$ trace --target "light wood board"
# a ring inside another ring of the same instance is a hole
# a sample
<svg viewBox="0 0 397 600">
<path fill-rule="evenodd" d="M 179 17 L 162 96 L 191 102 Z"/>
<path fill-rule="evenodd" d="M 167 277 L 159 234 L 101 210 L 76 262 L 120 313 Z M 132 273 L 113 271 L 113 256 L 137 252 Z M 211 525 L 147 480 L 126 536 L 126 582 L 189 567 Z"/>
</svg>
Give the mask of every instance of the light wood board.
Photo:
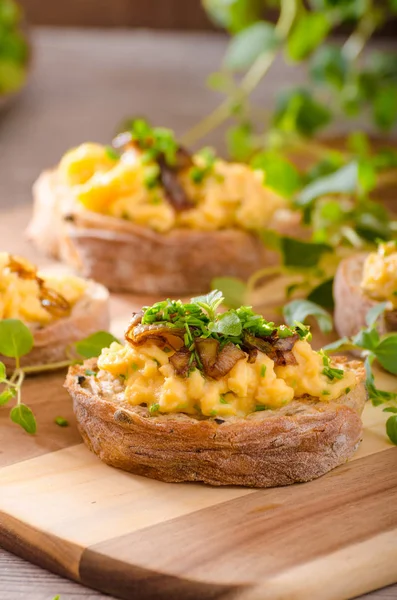
<svg viewBox="0 0 397 600">
<path fill-rule="evenodd" d="M 349 598 L 397 581 L 397 450 L 387 440 L 383 426 L 387 417 L 381 410 L 368 405 L 364 413 L 365 432 L 363 443 L 352 461 L 315 482 L 270 490 L 251 490 L 240 488 L 218 489 L 196 484 L 167 484 L 131 475 L 104 465 L 82 445 L 76 427 L 69 398 L 62 386 L 64 373 L 28 379 L 23 388 L 24 399 L 34 410 L 38 423 L 37 435 L 29 436 L 10 422 L 7 407 L 0 408 L 0 544 L 22 557 L 75 580 L 122 598 L 173 600 L 179 598 L 263 600 L 320 598 L 326 600 Z M 41 264 L 46 263 L 14 232 L 23 230 L 29 212 L 23 209 L 0 216 L 0 233 L 4 249 L 29 256 Z M 118 296 L 112 299 L 113 327 L 119 334 L 133 309 L 150 299 Z M 69 420 L 71 426 L 61 429 L 53 423 L 60 414 Z M 380 385 L 393 390 L 394 380 L 380 374 Z"/>
</svg>

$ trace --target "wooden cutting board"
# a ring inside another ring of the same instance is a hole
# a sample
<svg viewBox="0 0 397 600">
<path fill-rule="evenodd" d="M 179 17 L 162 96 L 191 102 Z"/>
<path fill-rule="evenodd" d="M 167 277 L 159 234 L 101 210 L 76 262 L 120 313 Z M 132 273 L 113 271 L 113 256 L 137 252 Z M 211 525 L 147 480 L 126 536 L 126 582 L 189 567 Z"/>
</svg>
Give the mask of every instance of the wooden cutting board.
<svg viewBox="0 0 397 600">
<path fill-rule="evenodd" d="M 310 598 L 325 600 L 349 598 L 397 581 L 397 449 L 387 441 L 384 425 L 387 416 L 381 410 L 368 405 L 364 413 L 365 432 L 363 443 L 352 461 L 314 482 L 269 490 L 234 488 L 217 489 L 197 484 L 167 484 L 125 473 L 102 464 L 81 442 L 72 413 L 71 402 L 63 386 L 64 372 L 28 379 L 23 389 L 24 401 L 34 409 L 38 424 L 37 435 L 29 436 L 9 420 L 7 407 L 0 408 L 0 545 L 39 565 L 98 589 L 126 599 L 249 600 L 306 600 Z M 22 210 L 0 216 L 0 233 L 4 249 L 20 253 L 45 264 L 16 232 L 22 232 L 29 212 Z M 150 299 L 123 296 L 112 298 L 113 327 L 116 333 L 120 332 L 132 310 Z M 379 385 L 393 390 L 394 379 L 379 373 Z M 63 416 L 70 422 L 70 427 L 61 428 L 54 424 L 55 416 Z"/>
</svg>

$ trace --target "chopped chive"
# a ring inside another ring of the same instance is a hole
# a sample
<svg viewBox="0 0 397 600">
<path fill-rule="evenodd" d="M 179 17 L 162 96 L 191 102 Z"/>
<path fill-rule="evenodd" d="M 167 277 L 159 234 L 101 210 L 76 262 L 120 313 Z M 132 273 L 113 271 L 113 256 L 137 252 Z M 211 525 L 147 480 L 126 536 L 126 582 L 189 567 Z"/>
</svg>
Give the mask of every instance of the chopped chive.
<svg viewBox="0 0 397 600">
<path fill-rule="evenodd" d="M 322 393 L 322 395 L 330 395 L 330 391 L 326 390 L 323 390 Z"/>
<path fill-rule="evenodd" d="M 120 156 L 116 150 L 111 146 L 107 145 L 106 147 L 105 145 L 105 153 L 108 158 L 115 161 L 120 159 Z"/>
<path fill-rule="evenodd" d="M 66 427 L 70 424 L 69 423 L 64 417 L 60 416 L 59 416 L 54 419 L 54 423 L 61 427 Z"/>
<path fill-rule="evenodd" d="M 263 405 L 256 405 L 255 409 L 255 413 L 256 412 L 267 410 L 267 407 Z"/>
<path fill-rule="evenodd" d="M 88 376 L 92 376 L 96 377 L 97 376 L 97 372 L 94 371 L 90 369 L 86 369 L 85 371 L 85 375 Z"/>
<path fill-rule="evenodd" d="M 221 404 L 228 404 L 228 402 L 224 396 L 222 394 L 220 397 L 220 400 L 219 400 Z"/>
<path fill-rule="evenodd" d="M 265 377 L 266 371 L 266 365 L 262 364 L 261 367 L 261 369 L 260 374 L 262 378 Z"/>
<path fill-rule="evenodd" d="M 351 390 L 351 388 L 350 387 L 346 387 L 345 392 L 346 394 L 350 392 Z"/>
<path fill-rule="evenodd" d="M 150 414 L 152 414 L 158 412 L 160 407 L 159 403 L 155 403 L 151 405 L 149 409 Z"/>
</svg>

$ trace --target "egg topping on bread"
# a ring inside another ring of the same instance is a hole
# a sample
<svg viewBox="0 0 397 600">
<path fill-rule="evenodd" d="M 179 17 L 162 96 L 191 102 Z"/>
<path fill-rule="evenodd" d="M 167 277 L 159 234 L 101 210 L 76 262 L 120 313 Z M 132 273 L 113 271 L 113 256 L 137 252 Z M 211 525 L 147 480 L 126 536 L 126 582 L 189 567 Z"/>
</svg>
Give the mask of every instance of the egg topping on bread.
<svg viewBox="0 0 397 600">
<path fill-rule="evenodd" d="M 127 345 L 116 343 L 103 350 L 98 360 L 99 371 L 96 379 L 114 394 L 116 380 L 118 390 L 131 405 L 148 405 L 151 414 L 164 413 L 200 414 L 209 417 L 245 416 L 256 411 L 279 408 L 298 398 L 313 397 L 325 402 L 334 400 L 358 385 L 353 371 L 333 367 L 329 358 L 323 353 L 314 351 L 309 344 L 310 330 L 300 324 L 293 328 L 283 326 L 277 327 L 252 311 L 248 306 L 220 314 L 214 312 L 222 299 L 220 292 L 213 292 L 207 296 L 194 299 L 188 304 L 168 300 L 145 308 L 134 316 L 126 335 Z"/>
<path fill-rule="evenodd" d="M 397 308 L 397 244 L 394 240 L 390 242 L 383 243 L 378 246 L 377 252 L 370 253 L 365 260 L 361 285 L 363 292 L 372 299 L 382 301 L 388 301 L 392 308 Z"/>
<path fill-rule="evenodd" d="M 248 165 L 227 162 L 219 159 L 208 148 L 192 156 L 178 145 L 171 130 L 150 127 L 145 121 L 138 120 L 133 123 L 131 131 L 116 138 L 115 144 L 118 150 L 91 143 L 86 143 L 70 151 L 62 158 L 58 170 L 62 183 L 70 188 L 77 203 L 89 210 L 127 220 L 163 233 L 179 227 L 207 231 L 229 228 L 239 228 L 247 230 L 257 230 L 267 226 L 277 209 L 284 207 L 285 201 L 266 186 L 263 172 L 254 170 Z"/>
<path fill-rule="evenodd" d="M 27 323 L 32 323 L 44 326 L 58 319 L 69 315 L 74 305 L 84 294 L 87 288 L 87 282 L 80 278 L 67 275 L 58 276 L 48 275 L 38 272 L 35 266 L 24 258 L 3 252 L 0 255 L 0 319 L 19 319 Z"/>
</svg>

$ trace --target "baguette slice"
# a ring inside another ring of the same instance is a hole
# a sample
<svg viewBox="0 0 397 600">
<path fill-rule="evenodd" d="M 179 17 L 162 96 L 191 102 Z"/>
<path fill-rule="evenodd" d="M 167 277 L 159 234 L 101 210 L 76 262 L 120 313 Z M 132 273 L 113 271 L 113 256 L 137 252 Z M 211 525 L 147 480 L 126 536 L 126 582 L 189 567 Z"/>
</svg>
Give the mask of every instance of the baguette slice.
<svg viewBox="0 0 397 600">
<path fill-rule="evenodd" d="M 165 235 L 124 220 L 86 210 L 77 206 L 67 189 L 59 183 L 56 171 L 47 171 L 40 176 L 33 188 L 34 202 L 34 213 L 27 232 L 28 236 L 43 252 L 59 258 L 71 266 L 84 276 L 101 282 L 113 291 L 134 292 L 157 295 L 184 295 L 205 292 L 209 289 L 213 278 L 220 276 L 233 276 L 245 280 L 260 268 L 277 263 L 279 255 L 266 247 L 256 234 L 236 229 L 228 229 L 216 231 L 204 231 L 185 229 L 175 229 Z M 295 233 L 300 226 L 300 216 L 296 213 L 285 210 L 279 212 L 270 227 L 282 233 Z"/>
<path fill-rule="evenodd" d="M 59 362 L 67 359 L 66 347 L 70 344 L 83 339 L 99 330 L 108 330 L 110 325 L 109 306 L 109 292 L 105 287 L 94 282 L 89 282 L 86 293 L 76 302 L 69 317 L 61 318 L 46 326 L 42 327 L 31 325 L 34 341 L 34 346 L 30 353 L 21 358 L 21 366 L 31 366 Z M 0 355 L 0 361 L 4 363 L 7 369 L 14 368 L 15 360 Z"/>
<path fill-rule="evenodd" d="M 168 482 L 196 481 L 214 485 L 237 485 L 253 487 L 272 487 L 313 480 L 344 462 L 354 453 L 360 442 L 362 434 L 361 414 L 367 397 L 363 381 L 364 370 L 361 362 L 354 361 L 345 365 L 355 371 L 358 382 L 357 386 L 334 402 L 328 403 L 309 397 L 294 401 L 283 408 L 253 413 L 245 418 L 196 418 L 182 413 L 157 416 L 150 416 L 147 407 L 131 406 L 128 402 L 112 402 L 112 391 L 107 384 L 100 386 L 93 376 L 85 377 L 86 368 L 96 369 L 96 358 L 80 366 L 74 366 L 69 369 L 65 385 L 73 399 L 79 430 L 87 446 L 107 464 L 140 475 Z M 342 357 L 336 363 L 346 362 Z"/>
<path fill-rule="evenodd" d="M 334 316 L 335 327 L 338 333 L 341 337 L 345 336 L 350 337 L 358 333 L 360 329 L 366 326 L 365 318 L 369 309 L 379 303 L 364 294 L 360 286 L 362 278 L 363 268 L 367 254 L 361 253 L 349 257 L 342 260 L 338 267 L 334 282 L 334 299 L 335 303 Z M 397 310 L 386 311 L 384 318 L 380 321 L 378 329 L 381 334 L 393 331 L 397 331 Z"/>
</svg>

